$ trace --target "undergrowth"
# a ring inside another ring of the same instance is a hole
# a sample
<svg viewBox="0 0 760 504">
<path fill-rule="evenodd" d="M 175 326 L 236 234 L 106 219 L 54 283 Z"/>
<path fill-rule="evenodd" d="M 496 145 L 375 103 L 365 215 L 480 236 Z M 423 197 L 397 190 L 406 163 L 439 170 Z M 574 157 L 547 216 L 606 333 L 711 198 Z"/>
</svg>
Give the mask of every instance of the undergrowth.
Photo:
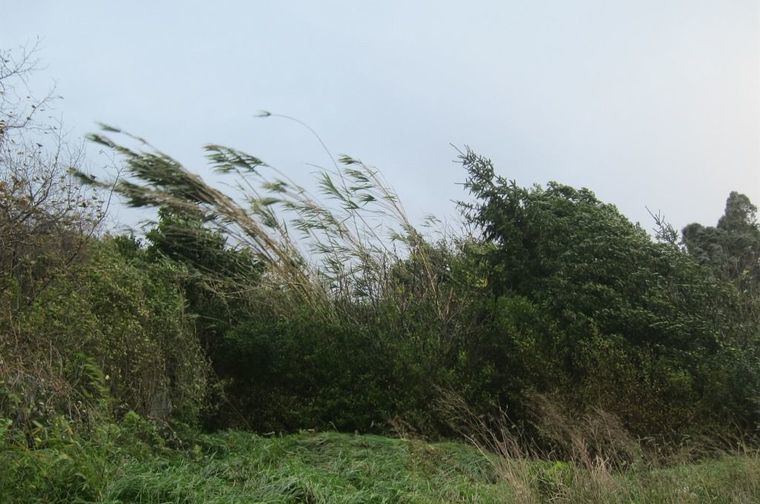
<svg viewBox="0 0 760 504">
<path fill-rule="evenodd" d="M 698 461 L 672 461 L 668 464 L 641 464 L 622 471 L 604 466 L 586 466 L 578 461 L 541 460 L 532 457 L 483 452 L 472 446 L 455 442 L 429 443 L 421 440 L 321 432 L 303 432 L 282 436 L 264 436 L 238 431 L 204 434 L 183 426 L 160 428 L 136 414 L 129 412 L 119 424 L 101 424 L 87 433 L 76 432 L 62 419 L 36 432 L 38 447 L 31 449 L 3 422 L 0 455 L 0 495 L 3 503 L 62 503 L 85 502 L 116 503 L 270 503 L 521 502 L 756 502 L 760 497 L 760 459 L 757 452 L 727 453 Z"/>
</svg>

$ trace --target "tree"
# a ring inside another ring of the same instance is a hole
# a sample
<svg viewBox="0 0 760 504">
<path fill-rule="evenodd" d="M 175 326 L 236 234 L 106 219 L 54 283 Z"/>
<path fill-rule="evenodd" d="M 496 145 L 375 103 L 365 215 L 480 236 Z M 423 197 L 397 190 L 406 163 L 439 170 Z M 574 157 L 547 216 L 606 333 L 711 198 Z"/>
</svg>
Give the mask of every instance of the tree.
<svg viewBox="0 0 760 504">
<path fill-rule="evenodd" d="M 706 226 L 696 223 L 688 224 L 682 231 L 683 241 L 690 255 L 713 270 L 718 277 L 734 282 L 742 291 L 753 296 L 759 294 L 760 282 L 760 229 L 756 217 L 757 209 L 746 195 L 732 191 L 727 200 L 724 214 L 719 220 L 716 227 Z"/>
<path fill-rule="evenodd" d="M 84 150 L 67 142 L 59 124 L 37 120 L 39 114 L 48 108 L 54 100 L 51 92 L 42 99 L 35 99 L 27 88 L 27 82 L 36 67 L 35 47 L 31 49 L 0 50 L 0 275 L 0 287 L 7 288 L 11 282 L 17 295 L 12 302 L 16 307 L 31 302 L 37 294 L 49 284 L 51 276 L 57 268 L 71 266 L 82 251 L 84 243 L 94 233 L 105 214 L 101 199 L 83 190 L 68 170 L 82 164 Z"/>
<path fill-rule="evenodd" d="M 743 422 L 752 416 L 752 392 L 744 384 L 757 384 L 760 373 L 756 363 L 745 369 L 741 363 L 752 362 L 750 341 L 756 341 L 736 289 L 729 283 L 711 275 L 708 269 L 672 244 L 654 242 L 642 228 L 626 219 L 613 205 L 600 202 L 589 189 L 577 189 L 554 182 L 528 189 L 497 175 L 490 161 L 469 151 L 461 156 L 468 175 L 465 185 L 476 201 L 463 205 L 467 218 L 481 229 L 483 238 L 494 247 L 484 255 L 486 281 L 493 300 L 482 317 L 492 318 L 497 337 L 491 348 L 504 347 L 500 359 L 514 367 L 503 374 L 534 374 L 533 384 L 561 388 L 576 400 L 591 399 L 621 415 L 633 426 L 653 433 L 658 424 L 675 426 L 677 418 L 698 416 L 719 418 L 729 400 L 740 404 L 733 412 L 742 411 Z M 735 194 L 717 231 L 727 256 L 745 265 L 747 248 L 751 249 L 757 227 L 751 221 L 754 210 L 747 199 Z M 533 367 L 519 371 L 533 358 Z M 527 344 L 532 350 L 520 353 Z"/>
</svg>

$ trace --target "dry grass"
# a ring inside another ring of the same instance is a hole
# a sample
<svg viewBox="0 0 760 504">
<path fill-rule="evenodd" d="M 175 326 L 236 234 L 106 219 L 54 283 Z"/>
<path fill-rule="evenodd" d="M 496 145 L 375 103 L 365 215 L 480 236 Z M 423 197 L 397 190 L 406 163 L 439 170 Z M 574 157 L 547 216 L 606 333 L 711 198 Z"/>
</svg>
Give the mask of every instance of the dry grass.
<svg viewBox="0 0 760 504">
<path fill-rule="evenodd" d="M 531 407 L 540 441 L 523 436 L 503 410 L 498 418 L 487 418 L 475 414 L 461 397 L 451 392 L 443 392 L 440 404 L 443 413 L 454 427 L 490 462 L 497 476 L 511 488 L 515 502 L 526 503 L 553 502 L 673 502 L 755 502 L 760 494 L 760 451 L 738 440 L 693 440 L 678 447 L 646 446 L 628 433 L 618 418 L 598 408 L 576 415 L 570 415 L 556 398 L 539 395 L 531 397 Z"/>
</svg>

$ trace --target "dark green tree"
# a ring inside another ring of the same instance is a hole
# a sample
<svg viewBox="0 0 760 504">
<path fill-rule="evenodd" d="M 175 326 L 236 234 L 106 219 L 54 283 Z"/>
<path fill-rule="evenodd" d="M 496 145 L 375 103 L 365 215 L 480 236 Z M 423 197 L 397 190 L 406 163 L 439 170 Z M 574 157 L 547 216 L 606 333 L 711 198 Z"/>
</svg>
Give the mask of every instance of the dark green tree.
<svg viewBox="0 0 760 504">
<path fill-rule="evenodd" d="M 468 151 L 461 158 L 469 176 L 465 185 L 476 201 L 463 205 L 467 218 L 481 229 L 483 238 L 494 246 L 484 254 L 484 275 L 493 303 L 486 305 L 482 319 L 491 321 L 498 335 L 488 343 L 490 350 L 480 353 L 502 356 L 493 365 L 497 371 L 508 363 L 513 368 L 502 372 L 500 380 L 516 375 L 526 378 L 531 387 L 556 388 L 580 402 L 594 401 L 624 417 L 633 428 L 651 432 L 668 423 L 675 428 L 679 418 L 721 419 L 729 402 L 741 403 L 745 421 L 752 413 L 752 393 L 742 383 L 757 383 L 758 369 L 755 363 L 743 368 L 745 343 L 750 338 L 739 294 L 733 285 L 711 275 L 707 269 L 672 244 L 655 242 L 640 225 L 631 223 L 613 205 L 600 202 L 589 189 L 577 189 L 554 182 L 542 187 L 525 188 L 496 174 L 491 161 Z M 722 220 L 722 228 L 741 230 L 743 240 L 749 243 L 754 229 L 749 219 L 754 209 L 741 197 L 734 197 L 726 218 Z M 744 250 L 746 243 L 738 239 L 733 250 Z"/>
<path fill-rule="evenodd" d="M 757 209 L 746 195 L 734 191 L 728 196 L 724 214 L 715 227 L 693 223 L 686 226 L 682 232 L 683 241 L 690 255 L 699 262 L 708 266 L 721 278 L 735 282 L 741 290 L 751 295 L 757 295 L 760 287 L 760 229 L 756 217 Z"/>
</svg>

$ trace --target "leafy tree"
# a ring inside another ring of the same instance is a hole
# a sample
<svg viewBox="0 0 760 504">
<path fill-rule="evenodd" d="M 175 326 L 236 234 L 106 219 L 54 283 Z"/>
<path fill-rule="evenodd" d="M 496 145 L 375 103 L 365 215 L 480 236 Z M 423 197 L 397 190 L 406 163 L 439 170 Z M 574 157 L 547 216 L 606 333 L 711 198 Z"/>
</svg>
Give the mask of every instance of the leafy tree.
<svg viewBox="0 0 760 504">
<path fill-rule="evenodd" d="M 715 227 L 693 223 L 686 226 L 682 232 L 683 241 L 688 251 L 697 261 L 710 267 L 721 278 L 735 282 L 741 289 L 753 295 L 758 295 L 760 286 L 760 229 L 756 217 L 757 209 L 746 195 L 734 191 L 728 196 L 724 214 Z"/>
<path fill-rule="evenodd" d="M 597 402 L 621 415 L 637 430 L 653 432 L 665 425 L 678 429 L 679 419 L 701 417 L 703 421 L 737 413 L 743 422 L 752 417 L 752 392 L 741 382 L 757 384 L 760 369 L 754 363 L 740 372 L 736 363 L 752 360 L 738 348 L 752 336 L 745 322 L 739 295 L 731 285 L 713 277 L 693 259 L 668 243 L 655 243 L 641 227 L 628 221 L 613 205 L 601 203 L 589 189 L 575 189 L 552 181 L 545 187 L 524 188 L 496 174 L 490 161 L 469 151 L 461 156 L 468 175 L 466 185 L 476 202 L 462 205 L 468 218 L 481 229 L 484 239 L 496 245 L 485 255 L 487 288 L 495 303 L 486 307 L 484 315 L 504 336 L 491 341 L 489 352 L 503 358 L 534 386 L 562 389 L 566 395 L 582 402 Z M 722 227 L 752 232 L 746 220 L 751 208 L 740 198 L 735 198 Z M 733 413 L 723 406 L 735 400 Z"/>
</svg>

